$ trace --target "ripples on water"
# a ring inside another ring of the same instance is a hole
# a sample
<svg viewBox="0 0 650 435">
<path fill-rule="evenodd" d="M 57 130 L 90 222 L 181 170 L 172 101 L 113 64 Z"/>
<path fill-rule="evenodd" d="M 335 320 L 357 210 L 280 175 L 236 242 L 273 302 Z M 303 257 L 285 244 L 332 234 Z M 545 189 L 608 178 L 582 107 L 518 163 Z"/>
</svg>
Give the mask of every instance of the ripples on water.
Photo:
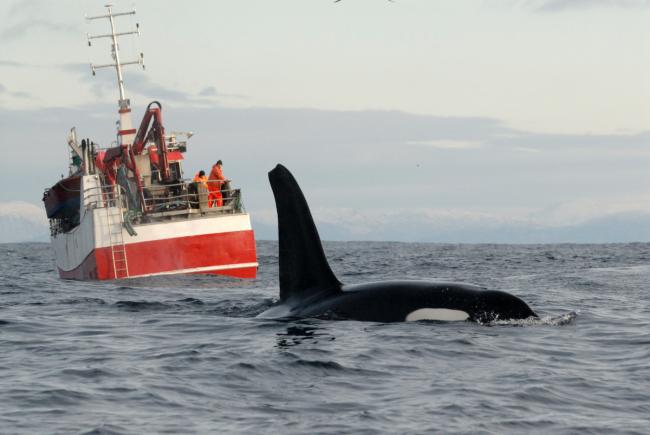
<svg viewBox="0 0 650 435">
<path fill-rule="evenodd" d="M 244 281 L 202 276 L 162 277 L 104 283 L 59 281 L 48 244 L 0 245 L 0 433 L 67 433 L 121 434 L 162 433 L 399 433 L 460 432 L 648 433 L 650 420 L 650 304 L 647 287 L 650 276 L 650 244 L 605 245 L 453 245 L 381 243 L 327 243 L 325 247 L 335 273 L 346 283 L 406 278 L 469 282 L 507 291 L 527 301 L 540 316 L 540 320 L 488 324 L 423 322 L 395 324 L 308 320 L 285 322 L 254 319 L 277 298 L 277 243 L 259 242 L 260 271 L 258 280 Z"/>
</svg>

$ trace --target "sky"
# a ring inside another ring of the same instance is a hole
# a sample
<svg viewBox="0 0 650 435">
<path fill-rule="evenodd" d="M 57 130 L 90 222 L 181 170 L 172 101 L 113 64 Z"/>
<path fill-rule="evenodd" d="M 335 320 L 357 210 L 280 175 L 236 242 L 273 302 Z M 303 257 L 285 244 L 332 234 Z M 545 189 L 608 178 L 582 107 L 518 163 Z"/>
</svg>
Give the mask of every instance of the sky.
<svg viewBox="0 0 650 435">
<path fill-rule="evenodd" d="M 185 164 L 186 177 L 222 158 L 226 175 L 243 189 L 244 202 L 260 235 L 271 238 L 274 230 L 274 205 L 266 174 L 278 161 L 292 170 L 306 194 L 324 238 L 339 239 L 470 242 L 650 241 L 650 0 L 363 0 L 193 1 L 182 7 L 177 1 L 114 1 L 114 11 L 137 9 L 137 16 L 118 19 L 118 30 L 127 32 L 140 22 L 141 36 L 121 39 L 121 58 L 131 60 L 143 51 L 146 69 L 125 68 L 125 85 L 137 124 L 150 100 L 161 101 L 167 131 L 193 131 Z M 40 206 L 42 191 L 67 170 L 66 132 L 75 125 L 80 135 L 107 146 L 113 141 L 118 97 L 114 71 L 101 70 L 93 77 L 88 63 L 110 63 L 108 40 L 95 40 L 90 48 L 85 35 L 108 32 L 106 20 L 87 22 L 83 17 L 103 14 L 105 2 L 72 0 L 29 0 L 0 2 L 0 132 L 5 143 L 2 167 L 0 201 L 6 211 L 19 201 Z"/>
</svg>

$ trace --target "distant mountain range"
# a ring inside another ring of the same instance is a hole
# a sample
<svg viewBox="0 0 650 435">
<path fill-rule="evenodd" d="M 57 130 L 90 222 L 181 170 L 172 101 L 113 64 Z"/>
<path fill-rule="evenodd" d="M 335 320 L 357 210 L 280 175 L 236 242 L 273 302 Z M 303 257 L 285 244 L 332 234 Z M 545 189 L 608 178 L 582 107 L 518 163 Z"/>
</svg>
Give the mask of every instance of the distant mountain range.
<svg viewBox="0 0 650 435">
<path fill-rule="evenodd" d="M 650 242 L 650 212 L 641 210 L 612 213 L 565 223 L 557 219 L 551 224 L 530 218 L 493 216 L 488 214 L 419 210 L 383 212 L 372 213 L 365 211 L 361 213 L 347 209 L 339 210 L 318 211 L 314 213 L 320 235 L 323 240 L 341 241 L 350 240 L 457 243 L 591 243 Z M 31 203 L 16 201 L 0 203 L 0 243 L 31 242 L 47 242 L 49 238 L 48 224 L 43 208 Z M 260 240 L 277 240 L 277 229 L 273 211 L 251 212 L 256 238 Z"/>
<path fill-rule="evenodd" d="M 31 242 L 44 242 L 49 240 L 49 228 L 45 212 L 43 208 L 30 203 L 19 201 L 0 203 L 0 243 Z"/>
<path fill-rule="evenodd" d="M 384 215 L 343 216 L 337 221 L 330 218 L 320 219 L 315 217 L 321 239 L 336 241 L 354 240 L 420 242 L 461 243 L 591 243 L 650 242 L 650 213 L 642 211 L 613 213 L 576 222 L 558 223 L 549 224 L 533 220 L 514 217 L 510 219 L 486 215 L 454 214 L 435 214 L 414 211 Z M 277 240 L 277 228 L 274 221 L 262 221 L 251 214 L 257 240 Z"/>
</svg>

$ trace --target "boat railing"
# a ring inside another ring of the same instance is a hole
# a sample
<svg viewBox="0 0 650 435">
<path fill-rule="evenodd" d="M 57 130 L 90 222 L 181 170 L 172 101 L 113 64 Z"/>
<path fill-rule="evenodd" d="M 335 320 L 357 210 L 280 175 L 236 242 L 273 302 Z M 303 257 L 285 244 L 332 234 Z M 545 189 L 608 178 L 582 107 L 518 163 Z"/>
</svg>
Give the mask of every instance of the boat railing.
<svg viewBox="0 0 650 435">
<path fill-rule="evenodd" d="M 118 184 L 113 185 L 95 186 L 86 189 L 85 188 L 83 198 L 86 209 L 96 209 L 110 207 L 128 208 L 128 196 L 124 187 Z"/>
<path fill-rule="evenodd" d="M 113 186 L 104 186 L 102 187 L 96 186 L 84 189 L 82 198 L 85 209 L 92 209 L 118 206 L 122 209 L 128 208 L 125 195 L 124 190 L 120 185 Z M 71 216 L 53 218 L 49 219 L 50 233 L 53 238 L 57 234 L 69 232 L 78 226 L 83 216 L 78 212 Z"/>
<path fill-rule="evenodd" d="M 238 213 L 242 211 L 241 194 L 240 189 L 231 189 L 229 183 L 224 184 L 220 189 L 212 189 L 221 193 L 221 201 L 216 200 L 218 195 L 210 192 L 209 185 L 214 187 L 217 182 L 208 181 L 206 185 L 188 180 L 180 180 L 179 182 L 168 184 L 152 184 L 143 188 L 143 194 L 141 199 L 134 198 L 139 194 L 134 188 L 131 193 L 120 184 L 99 186 L 89 188 L 84 191 L 84 203 L 86 207 L 92 209 L 118 206 L 123 209 L 136 209 L 151 217 L 198 213 L 202 214 L 225 213 Z"/>
<path fill-rule="evenodd" d="M 215 186 L 217 181 L 209 181 L 205 184 L 187 180 L 172 184 L 157 184 L 143 188 L 144 198 L 144 210 L 147 215 L 164 215 L 188 213 L 238 213 L 242 211 L 241 196 L 241 189 L 231 189 L 229 184 Z M 217 200 L 217 190 L 221 195 L 221 201 Z M 216 192 L 211 192 L 211 188 Z"/>
</svg>

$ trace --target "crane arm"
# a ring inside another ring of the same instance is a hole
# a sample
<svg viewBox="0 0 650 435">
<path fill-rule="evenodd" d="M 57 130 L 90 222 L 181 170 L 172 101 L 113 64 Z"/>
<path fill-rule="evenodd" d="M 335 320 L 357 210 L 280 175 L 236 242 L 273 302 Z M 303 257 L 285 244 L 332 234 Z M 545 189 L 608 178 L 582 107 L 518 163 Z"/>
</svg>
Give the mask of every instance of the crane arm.
<svg viewBox="0 0 650 435">
<path fill-rule="evenodd" d="M 133 154 L 138 155 L 144 151 L 146 145 L 149 140 L 153 140 L 156 144 L 160 165 L 159 169 L 164 181 L 170 180 L 170 173 L 164 127 L 162 121 L 161 104 L 157 101 L 153 101 L 148 105 L 144 116 L 134 139 L 133 148 Z M 158 107 L 151 107 L 155 105 Z"/>
</svg>

